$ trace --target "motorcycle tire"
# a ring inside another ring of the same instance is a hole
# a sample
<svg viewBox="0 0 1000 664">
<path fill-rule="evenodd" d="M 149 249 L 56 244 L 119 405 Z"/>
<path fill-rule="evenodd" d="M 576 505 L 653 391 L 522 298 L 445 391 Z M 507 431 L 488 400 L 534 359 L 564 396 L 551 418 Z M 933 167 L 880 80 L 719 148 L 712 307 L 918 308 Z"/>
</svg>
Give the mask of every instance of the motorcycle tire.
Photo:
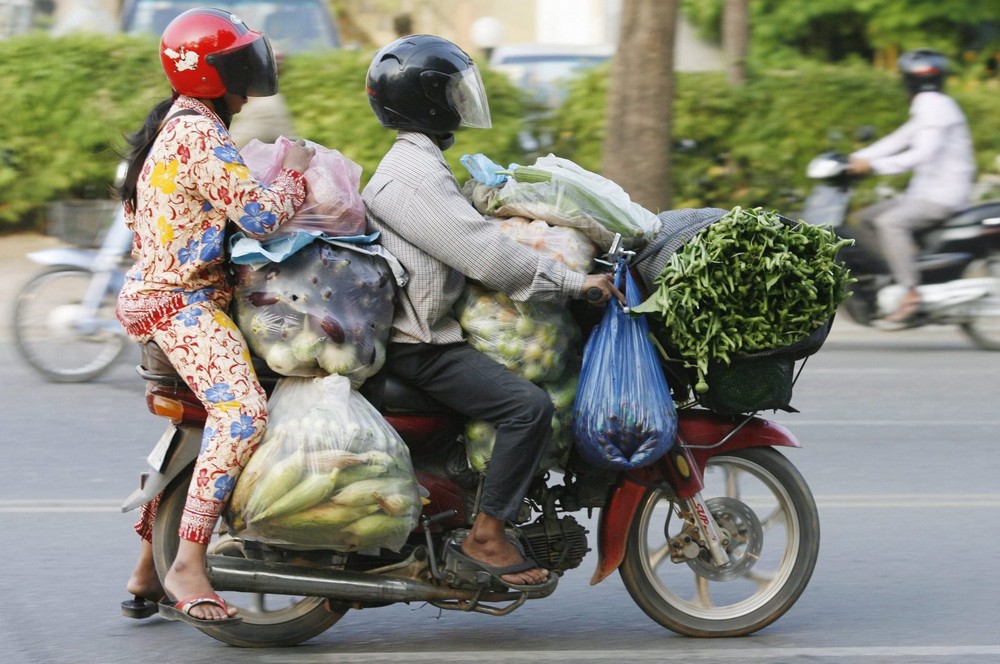
<svg viewBox="0 0 1000 664">
<path fill-rule="evenodd" d="M 819 547 L 819 520 L 814 498 L 800 473 L 785 457 L 772 448 L 750 448 L 721 454 L 710 459 L 705 470 L 705 487 L 702 493 L 710 512 L 728 536 L 727 551 L 731 560 L 720 568 L 705 548 L 698 549 L 693 557 L 673 562 L 668 541 L 684 544 L 684 534 L 694 534 L 693 528 L 677 515 L 677 507 L 661 489 L 650 489 L 641 501 L 631 525 L 625 557 L 620 572 L 625 586 L 640 608 L 653 620 L 676 633 L 693 637 L 735 637 L 754 633 L 778 619 L 797 601 L 810 580 L 817 559 Z"/>
<path fill-rule="evenodd" d="M 60 383 L 88 382 L 105 373 L 118 359 L 126 347 L 126 338 L 115 317 L 116 292 L 105 293 L 92 330 L 82 330 L 75 324 L 75 315 L 81 310 L 81 303 L 93 277 L 92 273 L 81 268 L 65 266 L 50 269 L 38 274 L 28 281 L 17 295 L 13 316 L 14 337 L 16 346 L 22 358 L 48 381 Z"/>
<path fill-rule="evenodd" d="M 1000 303 L 1000 290 L 996 289 L 977 304 L 984 315 L 978 316 L 973 316 L 971 320 L 961 323 L 960 327 L 978 349 L 994 351 L 1000 350 Z M 1000 255 L 994 255 L 985 260 L 972 264 L 969 269 L 963 276 L 971 278 L 982 277 L 991 277 L 1000 281 Z"/>
<path fill-rule="evenodd" d="M 323 598 L 237 593 L 222 593 L 227 603 L 238 608 L 242 623 L 223 626 L 197 626 L 200 631 L 222 642 L 239 647 L 285 647 L 302 643 L 324 632 L 340 620 L 348 612 L 346 607 L 341 610 Z M 191 477 L 190 470 L 176 477 L 163 493 L 154 521 L 152 540 L 155 565 L 161 580 L 165 576 L 176 555 L 179 542 L 178 531 Z M 240 541 L 223 533 L 216 533 L 209 545 L 209 554 L 244 556 Z"/>
</svg>

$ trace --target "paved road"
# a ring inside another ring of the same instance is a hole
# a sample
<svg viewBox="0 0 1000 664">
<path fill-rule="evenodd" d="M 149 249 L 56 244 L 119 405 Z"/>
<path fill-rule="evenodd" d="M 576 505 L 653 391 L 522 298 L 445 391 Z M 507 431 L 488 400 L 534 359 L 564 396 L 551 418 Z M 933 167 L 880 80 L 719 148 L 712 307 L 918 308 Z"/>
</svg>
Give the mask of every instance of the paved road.
<svg viewBox="0 0 1000 664">
<path fill-rule="evenodd" d="M 654 624 L 633 604 L 617 575 L 592 588 L 587 583 L 596 558 L 568 574 L 555 595 L 501 618 L 439 611 L 423 604 L 351 612 L 331 630 L 299 648 L 244 652 L 222 645 L 188 627 L 155 618 L 144 623 L 128 621 L 116 612 L 135 550 L 131 515 L 120 515 L 117 506 L 132 489 L 146 453 L 163 428 L 144 408 L 141 385 L 127 360 L 91 385 L 54 385 L 43 382 L 18 361 L 10 344 L 0 340 L 0 397 L 4 418 L 0 441 L 0 660 L 4 664 L 109 664 L 151 657 L 164 662 L 316 663 L 323 662 L 864 662 L 935 664 L 1000 662 L 1000 635 L 996 628 L 1000 500 L 998 481 L 1000 354 L 978 352 L 954 331 L 932 330 L 891 334 L 872 332 L 838 320 L 827 346 L 806 365 L 792 402 L 801 412 L 773 416 L 797 434 L 804 447 L 786 454 L 802 470 L 818 499 L 823 533 L 820 561 L 808 590 L 785 617 L 752 637 L 734 640 L 695 640 L 678 637 Z"/>
</svg>

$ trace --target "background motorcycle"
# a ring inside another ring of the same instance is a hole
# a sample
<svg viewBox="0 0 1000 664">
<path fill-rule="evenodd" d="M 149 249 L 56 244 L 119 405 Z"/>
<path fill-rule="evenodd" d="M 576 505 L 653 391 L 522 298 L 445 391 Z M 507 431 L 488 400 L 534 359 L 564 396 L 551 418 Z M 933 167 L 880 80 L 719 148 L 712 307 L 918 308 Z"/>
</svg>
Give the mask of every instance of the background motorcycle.
<svg viewBox="0 0 1000 664">
<path fill-rule="evenodd" d="M 28 254 L 29 259 L 47 268 L 27 281 L 16 297 L 13 315 L 13 325 L 16 348 L 27 363 L 48 380 L 55 382 L 85 382 L 100 376 L 112 366 L 125 349 L 127 339 L 115 315 L 115 305 L 130 258 L 133 234 L 126 225 L 122 205 L 117 205 L 113 214 L 101 224 L 105 229 L 100 246 L 96 249 L 79 246 L 47 249 Z"/>
<path fill-rule="evenodd" d="M 588 550 L 588 531 L 569 513 L 598 508 L 597 565 L 590 583 L 597 584 L 617 570 L 633 599 L 651 619 L 680 634 L 702 637 L 742 636 L 764 628 L 785 613 L 805 590 L 816 562 L 819 544 L 818 514 L 813 496 L 798 470 L 775 448 L 801 446 L 786 428 L 755 416 L 725 417 L 700 408 L 681 408 L 676 446 L 657 463 L 629 474 L 592 468 L 573 453 L 565 467 L 545 469 L 532 487 L 517 524 L 509 531 L 532 557 L 557 576 L 580 565 Z M 210 546 L 209 572 L 213 587 L 240 608 L 240 625 L 198 627 L 216 639 L 238 646 L 286 646 L 310 639 L 334 625 L 350 608 L 368 608 L 400 602 L 426 602 L 440 608 L 505 615 L 529 600 L 549 596 L 556 587 L 532 592 L 512 592 L 444 553 L 449 543 L 462 541 L 472 523 L 481 477 L 470 469 L 463 442 L 465 418 L 389 375 L 382 384 L 371 378 L 364 391 L 408 445 L 419 482 L 430 494 L 420 524 L 401 551 L 349 553 L 295 549 L 243 540 L 223 523 Z M 179 525 L 194 462 L 200 448 L 205 412 L 155 346 L 146 346 L 139 372 L 146 380 L 149 411 L 172 421 L 149 457 L 150 471 L 142 475 L 139 489 L 123 504 L 123 511 L 132 510 L 163 492 L 154 526 L 154 555 L 161 578 L 176 555 Z M 672 380 L 678 403 L 686 399 L 687 382 Z M 577 316 L 585 332 L 595 323 L 593 312 Z M 261 365 L 261 380 L 269 390 L 277 379 Z"/>
<path fill-rule="evenodd" d="M 1000 350 L 1000 201 L 985 201 L 959 210 L 942 224 L 916 235 L 919 251 L 917 263 L 920 274 L 921 311 L 912 326 L 935 324 L 957 324 L 980 349 Z M 840 255 L 858 281 L 853 286 L 853 295 L 844 302 L 844 307 L 853 320 L 862 325 L 874 325 L 878 319 L 895 310 L 905 289 L 894 283 L 888 266 L 867 235 L 845 225 L 858 176 L 846 173 L 848 158 L 841 153 L 827 152 L 815 157 L 807 167 L 807 177 L 821 182 L 812 189 L 799 216 L 809 223 L 837 227 L 838 234 L 857 239 L 856 246 L 843 248 Z"/>
</svg>

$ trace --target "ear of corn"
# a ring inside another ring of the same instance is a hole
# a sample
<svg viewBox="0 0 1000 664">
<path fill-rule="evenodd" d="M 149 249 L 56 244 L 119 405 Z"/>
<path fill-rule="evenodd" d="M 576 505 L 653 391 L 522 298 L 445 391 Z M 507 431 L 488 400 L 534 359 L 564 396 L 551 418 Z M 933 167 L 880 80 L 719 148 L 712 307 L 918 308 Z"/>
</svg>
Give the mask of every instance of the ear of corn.
<svg viewBox="0 0 1000 664">
<path fill-rule="evenodd" d="M 339 470 L 335 468 L 332 472 L 306 475 L 302 480 L 284 495 L 269 504 L 269 506 L 251 518 L 250 524 L 273 517 L 302 511 L 322 501 L 333 491 Z"/>
<path fill-rule="evenodd" d="M 355 507 L 351 507 L 335 504 L 327 501 L 304 510 L 270 519 L 267 526 L 275 526 L 288 529 L 301 528 L 307 529 L 312 528 L 327 529 L 345 526 L 363 517 L 371 515 L 379 510 L 379 506 L 374 504 Z"/>
<path fill-rule="evenodd" d="M 269 506 L 289 491 L 297 484 L 303 473 L 305 455 L 301 446 L 295 453 L 277 462 L 268 470 L 261 475 L 254 488 L 245 508 L 245 512 L 252 521 L 255 514 Z"/>
</svg>

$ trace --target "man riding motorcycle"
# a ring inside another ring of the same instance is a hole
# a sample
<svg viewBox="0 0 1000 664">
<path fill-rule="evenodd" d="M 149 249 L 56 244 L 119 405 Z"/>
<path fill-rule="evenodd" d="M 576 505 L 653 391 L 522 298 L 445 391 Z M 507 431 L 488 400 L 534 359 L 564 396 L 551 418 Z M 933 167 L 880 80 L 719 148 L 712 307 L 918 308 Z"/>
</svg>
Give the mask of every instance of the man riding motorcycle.
<svg viewBox="0 0 1000 664">
<path fill-rule="evenodd" d="M 896 282 L 908 289 L 897 309 L 883 320 L 894 326 L 906 327 L 920 311 L 919 279 L 913 236 L 915 232 L 935 227 L 968 203 L 975 177 L 975 159 L 968 125 L 962 110 L 954 100 L 943 92 L 945 78 L 949 70 L 948 58 L 929 48 L 905 52 L 898 60 L 898 66 L 911 101 L 908 121 L 889 135 L 850 156 L 848 173 L 888 175 L 912 171 L 913 175 L 903 196 L 875 204 L 858 212 L 863 234 L 876 233 L 877 243 L 886 259 Z"/>
</svg>

